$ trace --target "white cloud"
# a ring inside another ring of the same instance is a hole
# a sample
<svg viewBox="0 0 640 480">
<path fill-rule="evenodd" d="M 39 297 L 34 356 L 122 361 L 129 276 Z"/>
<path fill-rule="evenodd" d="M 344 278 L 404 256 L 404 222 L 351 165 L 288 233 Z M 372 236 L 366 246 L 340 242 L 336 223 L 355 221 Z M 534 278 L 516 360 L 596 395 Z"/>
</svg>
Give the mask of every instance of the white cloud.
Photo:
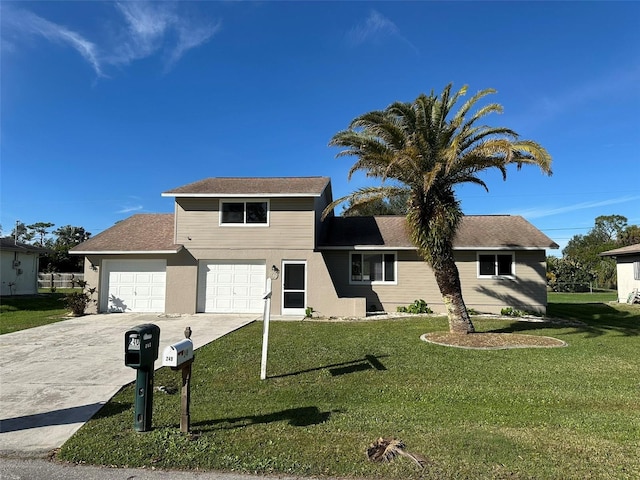
<svg viewBox="0 0 640 480">
<path fill-rule="evenodd" d="M 171 69 L 186 52 L 203 44 L 219 31 L 221 23 L 189 18 L 181 11 L 182 7 L 180 3 L 168 2 L 131 1 L 115 3 L 115 7 L 121 18 L 121 22 L 109 28 L 110 36 L 99 46 L 80 34 L 62 25 L 54 23 L 27 10 L 14 8 L 3 8 L 3 51 L 16 50 L 16 39 L 40 37 L 53 43 L 64 44 L 73 48 L 89 63 L 98 76 L 105 76 L 104 69 L 109 66 L 121 66 L 160 53 L 165 57 L 165 71 Z"/>
<path fill-rule="evenodd" d="M 393 37 L 402 41 L 411 47 L 418 54 L 418 49 L 405 37 L 401 33 L 395 23 L 378 12 L 374 10 L 372 10 L 364 23 L 359 24 L 354 27 L 348 32 L 347 37 L 352 46 L 357 46 L 372 41 L 379 41 L 387 37 Z"/>
<path fill-rule="evenodd" d="M 125 206 L 121 209 L 116 212 L 116 213 L 120 214 L 129 213 L 137 211 L 141 211 L 144 207 L 141 205 L 134 205 L 132 206 Z"/>
<path fill-rule="evenodd" d="M 92 67 L 98 76 L 103 76 L 100 63 L 98 47 L 78 33 L 69 29 L 64 26 L 56 24 L 25 10 L 9 10 L 3 9 L 3 16 L 5 19 L 5 27 L 13 31 L 18 30 L 28 35 L 35 36 L 41 36 L 54 43 L 63 44 L 69 46 L 77 51 Z M 15 51 L 15 44 L 11 43 Z"/>
<path fill-rule="evenodd" d="M 546 217 L 581 210 L 630 202 L 639 200 L 640 196 L 626 196 L 617 198 L 598 201 L 584 202 L 559 207 L 535 208 L 508 212 L 513 215 L 520 215 L 529 219 Z"/>
</svg>

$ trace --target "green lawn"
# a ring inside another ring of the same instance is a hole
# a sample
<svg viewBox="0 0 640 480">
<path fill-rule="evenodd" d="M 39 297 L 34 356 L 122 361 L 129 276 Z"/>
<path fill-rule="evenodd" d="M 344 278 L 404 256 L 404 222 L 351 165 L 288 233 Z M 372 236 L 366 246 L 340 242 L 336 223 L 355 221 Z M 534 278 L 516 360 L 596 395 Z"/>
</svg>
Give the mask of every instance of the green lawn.
<svg viewBox="0 0 640 480">
<path fill-rule="evenodd" d="M 64 320 L 69 311 L 64 305 L 62 301 L 65 292 L 72 291 L 72 289 L 67 289 L 52 293 L 43 293 L 32 296 L 12 296 L 8 297 L 4 296 L 0 298 L 0 334 L 10 333 L 16 331 L 35 327 Z"/>
<path fill-rule="evenodd" d="M 191 412 L 192 436 L 179 433 L 180 394 L 155 393 L 153 431 L 146 433 L 133 432 L 133 385 L 126 386 L 60 450 L 59 459 L 105 465 L 149 466 L 185 469 L 214 469 L 246 472 L 398 479 L 474 479 L 483 478 L 536 479 L 640 479 L 640 306 L 553 302 L 549 307 L 549 314 L 586 322 L 587 326 L 577 327 L 476 319 L 477 330 L 554 336 L 569 343 L 567 348 L 482 351 L 450 348 L 420 342 L 420 334 L 448 328 L 445 317 L 347 323 L 273 322 L 267 380 L 259 381 L 262 323 L 252 324 L 197 351 L 194 367 Z M 409 450 L 427 456 L 433 462 L 424 473 L 403 457 L 390 464 L 368 463 L 363 451 L 378 436 L 402 438 Z M 155 385 L 179 387 L 179 374 L 165 368 L 156 373 Z"/>
</svg>

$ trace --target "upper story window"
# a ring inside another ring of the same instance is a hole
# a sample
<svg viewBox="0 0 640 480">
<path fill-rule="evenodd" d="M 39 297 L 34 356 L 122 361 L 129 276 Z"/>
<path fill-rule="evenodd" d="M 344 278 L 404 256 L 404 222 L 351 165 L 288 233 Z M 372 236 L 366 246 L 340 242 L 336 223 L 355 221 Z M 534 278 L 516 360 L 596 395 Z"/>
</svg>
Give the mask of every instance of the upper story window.
<svg viewBox="0 0 640 480">
<path fill-rule="evenodd" d="M 515 278 L 515 261 L 513 253 L 499 252 L 501 253 L 478 253 L 478 278 L 491 278 L 500 277 Z"/>
<path fill-rule="evenodd" d="M 353 252 L 350 255 L 350 283 L 396 283 L 396 253 L 369 252 L 365 253 Z"/>
<path fill-rule="evenodd" d="M 269 201 L 229 201 L 221 201 L 220 214 L 220 225 L 268 225 L 269 215 Z"/>
</svg>

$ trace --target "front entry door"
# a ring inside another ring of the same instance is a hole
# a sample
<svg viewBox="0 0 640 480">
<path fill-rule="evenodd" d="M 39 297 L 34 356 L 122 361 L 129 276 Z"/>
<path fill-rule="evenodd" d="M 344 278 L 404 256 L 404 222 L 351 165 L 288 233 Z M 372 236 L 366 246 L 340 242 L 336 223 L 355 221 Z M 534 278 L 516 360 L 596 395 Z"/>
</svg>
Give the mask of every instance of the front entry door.
<svg viewBox="0 0 640 480">
<path fill-rule="evenodd" d="M 306 306 L 306 261 L 283 261 L 283 284 L 282 315 L 304 315 Z"/>
</svg>

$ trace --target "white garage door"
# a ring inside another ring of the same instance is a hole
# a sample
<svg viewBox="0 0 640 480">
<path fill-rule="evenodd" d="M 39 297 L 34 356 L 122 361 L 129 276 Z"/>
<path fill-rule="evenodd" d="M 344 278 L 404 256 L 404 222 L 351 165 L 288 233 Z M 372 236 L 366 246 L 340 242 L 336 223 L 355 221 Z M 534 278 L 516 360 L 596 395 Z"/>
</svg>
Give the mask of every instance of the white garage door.
<svg viewBox="0 0 640 480">
<path fill-rule="evenodd" d="M 164 312 L 165 308 L 166 276 L 166 260 L 105 260 L 103 264 L 104 274 L 103 278 L 106 282 L 106 289 L 103 282 L 103 290 L 107 295 L 102 297 L 101 310 L 112 312 Z"/>
<path fill-rule="evenodd" d="M 199 266 L 198 311 L 208 313 L 260 313 L 263 309 L 263 299 L 266 276 L 265 261 L 224 261 L 202 260 Z"/>
</svg>

